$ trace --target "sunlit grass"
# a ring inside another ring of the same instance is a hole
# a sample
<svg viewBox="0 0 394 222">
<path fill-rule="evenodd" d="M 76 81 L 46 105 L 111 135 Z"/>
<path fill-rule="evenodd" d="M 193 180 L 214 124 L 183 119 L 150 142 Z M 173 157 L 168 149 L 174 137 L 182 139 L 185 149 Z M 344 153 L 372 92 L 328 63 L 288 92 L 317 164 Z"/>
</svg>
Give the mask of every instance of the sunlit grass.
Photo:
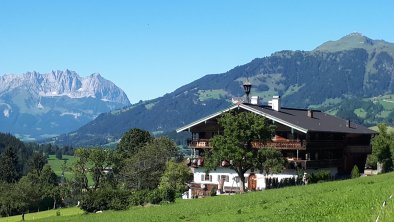
<svg viewBox="0 0 394 222">
<path fill-rule="evenodd" d="M 53 216 L 39 220 L 42 221 L 139 221 L 358 221 L 375 221 L 381 205 L 394 191 L 394 173 L 387 174 L 350 180 L 330 182 L 325 183 L 248 193 L 241 195 L 211 197 L 202 199 L 184 200 L 179 200 L 174 204 L 167 204 L 159 206 L 141 207 L 134 207 L 126 211 L 106 211 L 100 214 L 80 214 L 73 216 Z M 382 212 L 381 221 L 394 221 L 394 199 L 390 199 Z"/>
</svg>

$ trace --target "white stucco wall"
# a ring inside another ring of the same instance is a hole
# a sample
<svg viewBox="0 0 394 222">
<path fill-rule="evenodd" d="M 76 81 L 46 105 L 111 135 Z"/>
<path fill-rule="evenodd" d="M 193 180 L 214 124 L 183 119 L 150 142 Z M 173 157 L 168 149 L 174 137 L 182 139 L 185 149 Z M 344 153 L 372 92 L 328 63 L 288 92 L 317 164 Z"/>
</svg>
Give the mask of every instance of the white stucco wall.
<svg viewBox="0 0 394 222">
<path fill-rule="evenodd" d="M 240 182 L 235 182 L 234 178 L 239 176 L 234 170 L 227 168 L 218 168 L 213 171 L 208 172 L 212 177 L 212 181 L 201 181 L 201 175 L 205 175 L 205 167 L 193 168 L 194 176 L 194 182 L 201 184 L 219 184 L 218 175 L 224 175 L 229 176 L 229 181 L 224 183 L 224 187 L 239 187 L 241 186 Z M 257 189 L 265 189 L 266 185 L 265 184 L 265 177 L 275 177 L 279 180 L 286 178 L 291 178 L 298 175 L 297 174 L 296 170 L 292 169 L 287 169 L 282 172 L 283 173 L 267 175 L 262 174 L 258 171 L 252 172 L 256 175 L 257 183 Z M 330 171 L 333 177 L 337 172 L 337 168 L 325 168 L 320 170 L 326 170 Z M 248 184 L 247 178 L 252 173 L 249 171 L 245 173 L 246 181 L 245 185 L 247 188 Z M 309 174 L 317 172 L 318 170 L 305 170 Z"/>
<path fill-rule="evenodd" d="M 194 182 L 196 183 L 207 184 L 219 184 L 218 176 L 221 175 L 225 175 L 229 176 L 229 180 L 228 182 L 224 182 L 224 187 L 238 187 L 242 184 L 235 182 L 234 178 L 239 176 L 238 175 L 234 170 L 227 168 L 218 168 L 213 171 L 208 172 L 210 173 L 208 174 L 212 176 L 212 181 L 202 181 L 201 179 L 201 175 L 205 175 L 205 168 L 201 167 L 194 169 Z M 278 174 L 274 174 L 266 176 L 258 171 L 253 172 L 256 176 L 257 182 L 256 187 L 257 185 L 257 189 L 265 189 L 265 178 L 268 177 L 277 177 L 279 181 L 280 180 L 284 178 L 289 178 L 293 177 L 297 175 L 295 170 L 284 170 L 283 172 Z M 248 178 L 251 173 L 249 170 L 246 174 L 245 172 L 245 177 Z M 246 178 L 246 188 L 248 185 L 247 180 Z"/>
</svg>

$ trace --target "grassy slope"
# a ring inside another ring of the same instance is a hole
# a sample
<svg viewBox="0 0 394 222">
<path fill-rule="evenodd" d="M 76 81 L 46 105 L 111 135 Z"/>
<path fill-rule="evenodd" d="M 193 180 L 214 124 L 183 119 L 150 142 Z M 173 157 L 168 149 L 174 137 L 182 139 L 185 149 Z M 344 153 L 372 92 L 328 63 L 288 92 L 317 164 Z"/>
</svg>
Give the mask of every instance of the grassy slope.
<svg viewBox="0 0 394 222">
<path fill-rule="evenodd" d="M 49 211 L 44 211 L 36 213 L 26 214 L 25 216 L 25 220 L 27 221 L 36 220 L 44 218 L 48 218 L 54 216 L 56 216 L 56 212 L 59 210 L 47 210 Z M 59 209 L 60 213 L 60 215 L 64 217 L 74 215 L 72 216 L 83 214 L 83 211 L 76 207 L 72 207 L 74 208 L 67 208 Z M 0 221 L 3 222 L 12 222 L 21 221 L 22 218 L 21 215 L 16 215 L 18 216 L 13 216 L 4 218 L 0 218 Z"/>
<path fill-rule="evenodd" d="M 66 179 L 70 179 L 73 177 L 73 173 L 71 170 L 74 164 L 78 159 L 78 157 L 68 155 L 64 155 L 62 156 L 62 160 L 58 160 L 55 155 L 49 155 L 48 162 L 48 163 L 56 174 L 59 176 L 62 174 L 62 165 L 66 159 L 67 161 L 67 168 L 68 168 L 64 173 Z M 88 175 L 88 184 L 91 185 L 93 184 L 93 179 L 91 174 L 89 172 Z"/>
<path fill-rule="evenodd" d="M 94 214 L 56 217 L 56 216 L 45 218 L 39 221 L 146 221 L 359 221 L 375 221 L 383 201 L 394 193 L 394 173 L 369 177 L 365 177 L 353 180 L 330 182 L 305 186 L 271 190 L 232 196 L 222 196 L 193 200 L 178 200 L 175 204 L 147 207 L 134 207 L 127 211 L 116 212 L 112 211 L 107 211 L 101 214 Z M 394 199 L 387 201 L 387 205 L 382 212 L 381 221 L 394 221 Z"/>
<path fill-rule="evenodd" d="M 48 162 L 48 163 L 56 174 L 59 176 L 61 175 L 62 171 L 61 167 L 65 160 L 67 161 L 67 165 L 68 167 L 72 167 L 74 163 L 79 159 L 73 156 L 65 155 L 62 156 L 63 159 L 62 160 L 58 160 L 55 155 L 49 155 Z M 72 177 L 72 172 L 68 170 L 64 172 L 66 178 L 69 179 Z"/>
</svg>

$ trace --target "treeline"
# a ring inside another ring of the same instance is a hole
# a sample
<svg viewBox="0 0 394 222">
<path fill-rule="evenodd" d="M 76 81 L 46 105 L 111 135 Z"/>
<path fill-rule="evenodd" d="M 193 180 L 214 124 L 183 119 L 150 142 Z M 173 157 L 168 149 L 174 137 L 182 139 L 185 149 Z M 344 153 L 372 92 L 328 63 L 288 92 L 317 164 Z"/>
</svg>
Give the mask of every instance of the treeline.
<svg viewBox="0 0 394 222">
<path fill-rule="evenodd" d="M 48 209 L 53 203 L 62 198 L 62 192 L 57 185 L 58 178 L 47 163 L 47 159 L 40 150 L 38 145 L 34 147 L 32 144 L 26 145 L 12 135 L 0 133 L 0 216 L 8 216 L 16 214 L 24 213 L 30 210 Z"/>
<path fill-rule="evenodd" d="M 32 150 L 34 152 L 39 152 L 43 154 L 44 156 L 48 158 L 49 155 L 57 155 L 55 156 L 59 159 L 63 159 L 60 157 L 63 155 L 74 155 L 74 148 L 71 146 L 63 146 L 63 147 L 53 144 L 49 143 L 47 144 L 27 143 L 25 143 L 25 147 L 28 149 Z"/>
<path fill-rule="evenodd" d="M 175 202 L 175 196 L 179 196 L 188 189 L 187 184 L 191 177 L 188 167 L 182 163 L 183 159 L 174 142 L 166 137 L 154 138 L 149 132 L 138 129 L 133 129 L 124 134 L 116 149 L 88 148 L 82 148 L 74 149 L 70 147 L 61 148 L 51 145 L 24 144 L 11 135 L 3 135 L 7 143 L 1 147 L 0 164 L 0 215 L 4 217 L 13 215 L 59 207 L 73 206 L 77 205 L 86 212 L 92 212 L 109 209 L 118 210 L 126 209 L 130 206 L 137 205 L 143 205 L 147 203 L 158 204 L 165 202 Z M 78 159 L 71 167 L 66 164 L 62 165 L 62 175 L 56 175 L 47 162 L 47 156 L 60 153 L 69 155 L 73 153 Z M 64 171 L 71 171 L 73 175 L 70 179 L 64 177 Z M 17 156 L 22 153 L 23 160 Z"/>
<path fill-rule="evenodd" d="M 76 164 L 73 183 L 79 187 L 74 197 L 81 200 L 81 209 L 88 212 L 111 209 L 116 210 L 122 210 L 134 205 L 143 205 L 147 203 L 155 204 L 159 204 L 163 202 L 174 202 L 177 195 L 179 196 L 188 189 L 187 184 L 191 175 L 187 166 L 182 163 L 183 157 L 179 154 L 175 143 L 171 140 L 165 137 L 154 138 L 149 132 L 138 129 L 130 129 L 122 138 L 115 150 L 95 149 L 80 149 L 76 150 L 76 155 L 80 158 Z M 88 172 L 92 173 L 93 181 L 92 185 L 88 185 Z"/>
</svg>

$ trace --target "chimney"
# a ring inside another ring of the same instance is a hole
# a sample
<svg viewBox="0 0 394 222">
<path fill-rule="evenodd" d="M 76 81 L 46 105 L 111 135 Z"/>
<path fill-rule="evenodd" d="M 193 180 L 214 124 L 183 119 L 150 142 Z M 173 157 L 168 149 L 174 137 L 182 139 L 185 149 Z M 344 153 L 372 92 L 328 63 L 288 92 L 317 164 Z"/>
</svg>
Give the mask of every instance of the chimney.
<svg viewBox="0 0 394 222">
<path fill-rule="evenodd" d="M 280 101 L 280 96 L 273 96 L 272 100 L 268 102 L 268 105 L 271 105 L 272 109 L 276 111 L 280 111 L 281 106 Z"/>
<path fill-rule="evenodd" d="M 250 103 L 254 105 L 259 105 L 259 96 L 251 96 L 251 100 Z"/>
<path fill-rule="evenodd" d="M 307 116 L 311 118 L 313 118 L 313 110 L 310 110 L 310 108 L 307 112 Z"/>
<path fill-rule="evenodd" d="M 346 127 L 351 128 L 351 124 L 350 120 L 346 120 Z"/>
</svg>

